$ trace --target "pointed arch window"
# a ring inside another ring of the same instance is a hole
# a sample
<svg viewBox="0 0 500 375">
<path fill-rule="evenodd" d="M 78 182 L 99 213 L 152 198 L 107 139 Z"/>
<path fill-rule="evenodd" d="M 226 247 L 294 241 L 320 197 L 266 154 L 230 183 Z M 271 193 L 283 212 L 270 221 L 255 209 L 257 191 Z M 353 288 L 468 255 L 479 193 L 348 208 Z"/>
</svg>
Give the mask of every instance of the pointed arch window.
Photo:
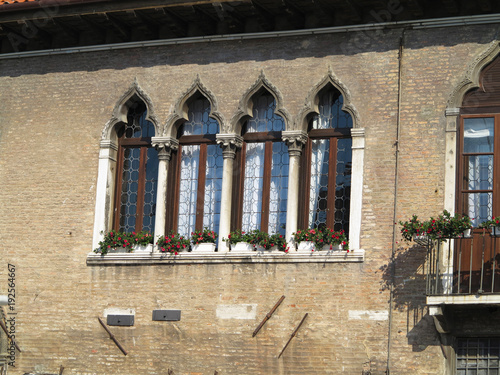
<svg viewBox="0 0 500 375">
<path fill-rule="evenodd" d="M 127 115 L 127 123 L 122 123 L 117 130 L 118 138 L 118 148 L 116 196 L 114 221 L 114 229 L 125 232 L 154 231 L 158 166 L 158 154 L 151 144 L 151 139 L 155 134 L 154 125 L 146 119 L 147 113 L 146 105 L 141 101 L 136 101 L 129 107 Z"/>
<path fill-rule="evenodd" d="M 349 221 L 352 163 L 352 140 L 350 131 L 353 123 L 350 115 L 342 110 L 343 102 L 343 97 L 339 91 L 332 86 L 329 85 L 318 93 L 318 114 L 314 115 L 309 122 L 308 134 L 309 138 L 303 154 L 302 169 L 306 178 L 302 180 L 300 188 L 302 200 L 300 205 L 299 222 L 299 227 L 316 228 L 328 227 L 349 232 Z"/>
<path fill-rule="evenodd" d="M 239 156 L 242 173 L 238 188 L 239 214 L 235 215 L 239 222 L 232 226 L 240 227 L 244 232 L 257 229 L 271 233 L 278 233 L 285 234 L 289 163 L 288 148 L 281 138 L 282 131 L 286 129 L 283 118 L 275 113 L 276 109 L 276 99 L 269 93 L 264 91 L 255 95 L 253 99 L 252 117 L 244 123 L 242 134 L 244 141 L 243 147 Z"/>
<path fill-rule="evenodd" d="M 167 229 L 177 231 L 180 235 L 189 236 L 195 230 L 201 230 L 206 227 L 218 233 L 220 214 L 223 163 L 222 150 L 216 143 L 216 135 L 219 131 L 219 124 L 214 118 L 210 117 L 211 107 L 209 100 L 201 96 L 188 103 L 188 120 L 181 125 L 178 132 L 179 148 L 173 161 L 174 169 L 172 175 L 171 187 L 175 185 L 175 200 L 172 204 L 175 209 L 174 215 L 167 219 Z"/>
</svg>

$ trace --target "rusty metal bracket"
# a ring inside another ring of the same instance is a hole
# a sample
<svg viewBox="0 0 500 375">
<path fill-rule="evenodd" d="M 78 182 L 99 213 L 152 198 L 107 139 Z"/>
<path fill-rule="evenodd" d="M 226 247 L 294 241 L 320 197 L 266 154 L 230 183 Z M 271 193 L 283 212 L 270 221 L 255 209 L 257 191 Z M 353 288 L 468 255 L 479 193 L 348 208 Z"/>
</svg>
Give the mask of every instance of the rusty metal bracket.
<svg viewBox="0 0 500 375">
<path fill-rule="evenodd" d="M 112 333 L 108 328 L 104 322 L 102 321 L 100 317 L 98 317 L 98 320 L 101 325 L 106 331 L 109 335 L 110 337 L 125 356 L 128 354 L 126 350 L 123 347 L 118 341 Z"/>
<path fill-rule="evenodd" d="M 259 325 L 254 331 L 252 335 L 252 337 L 255 337 L 260 330 L 267 321 L 268 320 L 269 320 L 276 310 L 285 298 L 284 294 L 274 306 L 268 314 L 267 314 Z"/>
<path fill-rule="evenodd" d="M 280 353 L 278 357 L 279 359 L 283 353 L 293 338 L 296 334 L 299 329 L 305 320 L 308 315 L 308 313 L 306 313 L 299 324 L 294 331 L 286 344 Z"/>
</svg>

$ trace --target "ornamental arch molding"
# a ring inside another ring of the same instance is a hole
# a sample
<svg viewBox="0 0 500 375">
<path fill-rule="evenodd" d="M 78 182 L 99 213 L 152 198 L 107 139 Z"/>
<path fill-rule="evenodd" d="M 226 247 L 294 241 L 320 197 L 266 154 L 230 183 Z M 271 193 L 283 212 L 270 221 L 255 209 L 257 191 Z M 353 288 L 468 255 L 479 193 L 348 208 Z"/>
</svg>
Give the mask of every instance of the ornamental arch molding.
<svg viewBox="0 0 500 375">
<path fill-rule="evenodd" d="M 253 105 L 253 98 L 255 95 L 265 91 L 270 93 L 274 98 L 276 102 L 276 106 L 275 113 L 283 118 L 285 123 L 285 129 L 289 130 L 289 126 L 291 117 L 287 110 L 284 108 L 283 101 L 283 96 L 276 86 L 273 85 L 268 79 L 263 70 L 255 82 L 245 93 L 241 99 L 236 113 L 232 118 L 230 122 L 230 129 L 226 132 L 230 133 L 241 134 L 243 122 L 252 117 Z"/>
<path fill-rule="evenodd" d="M 146 120 L 150 121 L 154 126 L 155 130 L 155 134 L 161 134 L 161 130 L 158 125 L 159 123 L 154 112 L 152 101 L 148 94 L 140 87 L 139 83 L 135 80 L 128 89 L 117 102 L 114 108 L 111 119 L 106 124 L 102 132 L 101 141 L 110 140 L 115 142 L 117 141 L 116 137 L 115 126 L 120 123 L 127 123 L 127 114 L 129 109 L 132 104 L 142 100 L 146 107 Z"/>
<path fill-rule="evenodd" d="M 335 76 L 331 70 L 330 70 L 328 74 L 310 90 L 307 97 L 303 108 L 299 113 L 294 122 L 294 129 L 308 132 L 308 125 L 311 119 L 315 115 L 319 115 L 319 111 L 318 107 L 319 101 L 319 93 L 329 86 L 339 91 L 343 97 L 344 101 L 341 109 L 352 117 L 353 123 L 353 127 L 355 128 L 359 127 L 359 117 L 358 113 L 351 102 L 351 94 L 345 85 Z"/>
<path fill-rule="evenodd" d="M 461 82 L 456 86 L 447 103 L 447 111 L 452 111 L 460 107 L 462 104 L 463 99 L 466 93 L 472 89 L 481 87 L 480 77 L 481 71 L 497 57 L 500 53 L 500 44 L 498 40 L 490 43 L 488 47 L 480 54 L 477 57 L 469 66 Z"/>
<path fill-rule="evenodd" d="M 189 120 L 188 115 L 188 110 L 190 102 L 200 96 L 205 97 L 210 103 L 210 112 L 209 116 L 215 119 L 219 124 L 219 129 L 223 130 L 225 126 L 225 121 L 223 115 L 218 110 L 218 103 L 215 96 L 202 82 L 199 75 L 198 75 L 191 86 L 187 89 L 177 101 L 173 113 L 168 118 L 164 127 L 163 136 L 176 138 L 179 126 L 184 122 Z"/>
</svg>

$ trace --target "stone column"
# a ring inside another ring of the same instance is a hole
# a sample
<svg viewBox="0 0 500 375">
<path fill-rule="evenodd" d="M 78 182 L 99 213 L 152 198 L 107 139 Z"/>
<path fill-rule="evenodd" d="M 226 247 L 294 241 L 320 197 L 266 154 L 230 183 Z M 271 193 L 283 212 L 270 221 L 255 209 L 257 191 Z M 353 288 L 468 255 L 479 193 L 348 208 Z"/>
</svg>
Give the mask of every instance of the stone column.
<svg viewBox="0 0 500 375">
<path fill-rule="evenodd" d="M 289 165 L 288 188 L 287 204 L 286 225 L 286 240 L 290 249 L 295 248 L 295 244 L 293 242 L 292 234 L 297 231 L 298 215 L 299 183 L 300 155 L 301 156 L 303 147 L 307 141 L 307 133 L 303 131 L 282 131 L 282 140 L 287 144 L 289 155 Z"/>
<path fill-rule="evenodd" d="M 114 200 L 113 194 L 114 192 L 114 184 L 115 178 L 112 170 L 115 169 L 118 147 L 112 140 L 103 140 L 100 144 L 98 171 L 98 176 L 97 181 L 94 225 L 92 249 L 98 248 L 100 242 L 104 237 L 104 233 L 110 229 L 112 217 L 112 207 Z"/>
<path fill-rule="evenodd" d="M 242 137 L 235 134 L 218 134 L 216 137 L 218 144 L 223 148 L 223 173 L 221 199 L 218 245 L 218 252 L 229 252 L 229 246 L 227 242 L 223 241 L 223 237 L 227 239 L 230 232 L 231 216 L 231 212 L 233 177 L 233 167 L 237 148 L 241 148 L 243 140 Z"/>
<path fill-rule="evenodd" d="M 178 143 L 177 139 L 169 137 L 152 137 L 152 145 L 157 149 L 159 162 L 158 169 L 157 189 L 156 206 L 155 218 L 154 239 L 155 243 L 161 236 L 165 235 L 166 215 L 167 184 L 168 168 L 172 150 L 176 150 L 178 147 Z"/>
<path fill-rule="evenodd" d="M 365 144 L 365 128 L 351 128 L 352 144 L 352 161 L 351 184 L 350 211 L 349 234 L 349 248 L 352 250 L 356 250 L 360 248 L 360 233 L 361 229 L 362 207 L 363 175 L 364 152 Z"/>
</svg>

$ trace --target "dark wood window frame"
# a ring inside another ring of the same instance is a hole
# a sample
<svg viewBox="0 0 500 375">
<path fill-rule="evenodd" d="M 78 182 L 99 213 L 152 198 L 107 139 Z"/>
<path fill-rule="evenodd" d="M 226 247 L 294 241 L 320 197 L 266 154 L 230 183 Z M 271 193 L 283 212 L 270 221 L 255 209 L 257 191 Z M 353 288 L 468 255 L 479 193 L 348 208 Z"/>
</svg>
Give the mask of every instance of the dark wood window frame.
<svg viewBox="0 0 500 375">
<path fill-rule="evenodd" d="M 303 151 L 301 161 L 301 175 L 305 177 L 299 180 L 299 192 L 303 192 L 299 196 L 298 228 L 309 228 L 309 208 L 310 194 L 311 174 L 312 140 L 325 139 L 329 140 L 329 163 L 328 186 L 336 186 L 337 150 L 337 144 L 339 139 L 351 139 L 350 127 L 341 129 L 311 129 L 308 134 L 308 140 Z M 329 189 L 327 194 L 327 217 L 326 226 L 330 228 L 334 228 L 335 220 L 335 195 L 336 189 Z"/>
<path fill-rule="evenodd" d="M 181 161 L 182 147 L 190 145 L 199 145 L 200 149 L 197 191 L 196 209 L 195 230 L 203 230 L 204 204 L 206 174 L 207 146 L 216 144 L 216 138 L 215 134 L 206 134 L 204 135 L 186 135 L 179 137 L 179 149 L 172 154 L 171 165 L 173 170 L 169 174 L 168 182 L 169 190 L 175 192 L 167 197 L 167 207 L 173 207 L 172 215 L 167 215 L 166 224 L 166 232 L 177 231 L 178 223 L 180 189 L 181 167 Z"/>
<path fill-rule="evenodd" d="M 137 206 L 136 217 L 135 231 L 139 233 L 142 229 L 144 210 L 144 195 L 146 179 L 146 170 L 147 154 L 148 148 L 152 147 L 150 137 L 134 138 L 125 138 L 125 134 L 122 134 L 118 141 L 117 174 L 115 193 L 114 217 L 113 221 L 115 230 L 119 230 L 120 226 L 120 214 L 122 194 L 123 172 L 124 158 L 125 150 L 128 148 L 140 148 L 140 161 L 138 182 L 137 199 L 136 208 Z"/>
</svg>

